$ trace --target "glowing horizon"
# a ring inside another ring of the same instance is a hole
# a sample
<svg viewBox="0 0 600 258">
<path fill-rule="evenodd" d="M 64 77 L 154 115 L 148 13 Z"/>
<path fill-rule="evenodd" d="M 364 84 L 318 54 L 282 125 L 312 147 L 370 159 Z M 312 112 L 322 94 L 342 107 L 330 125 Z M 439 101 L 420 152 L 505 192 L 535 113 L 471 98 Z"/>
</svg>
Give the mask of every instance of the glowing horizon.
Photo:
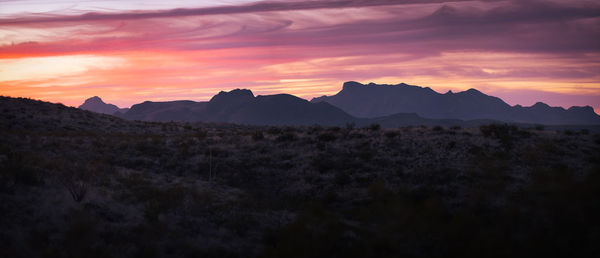
<svg viewBox="0 0 600 258">
<path fill-rule="evenodd" d="M 600 114 L 600 4 L 589 1 L 460 1 L 322 0 L 297 2 L 283 1 L 178 1 L 64 1 L 57 3 L 35 0 L 21 1 L 1 1 L 0 16 L 0 95 L 27 97 L 77 106 L 89 97 L 99 96 L 108 103 L 126 107 L 146 100 L 163 101 L 186 99 L 199 101 L 207 100 L 219 91 L 245 87 L 257 94 L 289 93 L 304 98 L 335 94 L 345 81 L 373 82 L 381 84 L 405 83 L 434 89 L 438 92 L 457 91 L 475 88 L 489 95 L 500 97 L 511 105 L 529 106 L 541 101 L 552 106 L 591 106 Z"/>
</svg>

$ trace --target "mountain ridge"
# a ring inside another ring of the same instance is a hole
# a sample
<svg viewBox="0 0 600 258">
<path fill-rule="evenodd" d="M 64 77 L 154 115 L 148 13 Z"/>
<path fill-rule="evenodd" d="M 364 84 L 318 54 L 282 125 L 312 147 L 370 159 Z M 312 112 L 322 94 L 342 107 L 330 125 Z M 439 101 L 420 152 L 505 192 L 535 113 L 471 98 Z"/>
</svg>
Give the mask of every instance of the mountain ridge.
<svg viewBox="0 0 600 258">
<path fill-rule="evenodd" d="M 585 106 L 581 107 L 575 106 L 565 109 L 561 107 L 551 107 L 541 101 L 530 107 L 524 107 L 519 105 L 511 106 L 498 97 L 487 95 L 476 89 L 471 89 L 455 93 L 450 91 L 444 94 L 436 92 L 430 88 L 411 85 L 404 83 L 394 85 L 369 83 L 364 84 L 353 81 L 344 83 L 341 91 L 331 96 L 324 96 L 313 98 L 310 102 L 327 102 L 342 109 L 353 116 L 365 118 L 373 118 L 392 115 L 399 113 L 415 113 L 425 118 L 440 119 L 456 119 L 465 120 L 488 119 L 517 123 L 533 123 L 557 125 L 562 124 L 600 124 L 600 117 L 596 114 L 591 106 Z"/>
<path fill-rule="evenodd" d="M 157 102 L 146 101 L 135 105 L 125 112 L 111 113 L 116 116 L 130 120 L 159 121 L 175 121 L 233 123 L 256 125 L 340 125 L 350 123 L 365 125 L 372 123 L 380 123 L 384 126 L 423 125 L 473 125 L 491 121 L 525 124 L 564 125 L 600 125 L 600 118 L 590 106 L 574 106 L 567 109 L 560 107 L 552 107 L 542 102 L 526 107 L 518 105 L 511 106 L 498 97 L 491 96 L 472 88 L 465 91 L 439 93 L 428 87 L 423 87 L 401 83 L 396 85 L 371 83 L 365 84 L 354 81 L 344 82 L 341 90 L 334 95 L 317 97 L 309 101 L 289 94 L 256 95 L 250 89 L 234 89 L 230 91 L 221 91 L 208 101 L 200 102 L 188 100 Z M 106 108 L 112 104 L 104 104 L 100 98 L 94 97 L 87 100 L 80 108 L 84 109 L 89 100 L 103 103 Z"/>
</svg>

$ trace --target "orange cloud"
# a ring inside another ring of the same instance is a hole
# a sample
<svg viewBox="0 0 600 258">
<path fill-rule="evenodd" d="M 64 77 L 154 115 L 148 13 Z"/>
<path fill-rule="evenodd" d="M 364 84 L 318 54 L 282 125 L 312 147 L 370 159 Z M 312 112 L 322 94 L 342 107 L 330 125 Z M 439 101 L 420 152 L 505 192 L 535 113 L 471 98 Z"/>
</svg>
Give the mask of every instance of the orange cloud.
<svg viewBox="0 0 600 258">
<path fill-rule="evenodd" d="M 431 87 L 439 92 L 477 88 L 487 93 L 500 95 L 513 105 L 541 101 L 561 106 L 590 104 L 600 109 L 600 101 L 589 97 L 600 96 L 600 52 L 594 38 L 599 32 L 600 17 L 596 15 L 597 5 L 559 3 L 483 2 L 475 4 L 471 2 L 397 4 L 384 0 L 372 5 L 353 0 L 351 5 L 343 5 L 344 1 L 336 1 L 342 8 L 333 8 L 334 2 L 294 5 L 279 3 L 266 12 L 255 5 L 217 9 L 195 9 L 189 15 L 175 10 L 153 11 L 148 15 L 134 15 L 130 12 L 92 15 L 25 17 L 14 22 L 0 19 L 0 95 L 31 97 L 78 106 L 86 97 L 97 95 L 123 107 L 146 100 L 168 100 L 181 99 L 206 100 L 219 91 L 237 88 L 250 88 L 258 94 L 288 93 L 307 98 L 338 92 L 343 81 L 351 80 L 394 84 L 402 82 Z"/>
</svg>

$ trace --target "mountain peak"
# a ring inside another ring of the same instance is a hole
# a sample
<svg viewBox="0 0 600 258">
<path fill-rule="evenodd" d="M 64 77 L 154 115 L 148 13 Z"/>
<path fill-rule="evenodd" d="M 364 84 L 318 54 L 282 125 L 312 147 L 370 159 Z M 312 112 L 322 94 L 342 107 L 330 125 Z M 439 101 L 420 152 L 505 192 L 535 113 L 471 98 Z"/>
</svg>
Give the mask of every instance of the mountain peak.
<svg viewBox="0 0 600 258">
<path fill-rule="evenodd" d="M 478 90 L 474 89 L 475 88 L 471 88 L 466 91 L 464 92 L 467 93 L 475 95 L 483 95 L 483 93 Z"/>
<path fill-rule="evenodd" d="M 245 89 L 235 89 L 228 92 L 224 91 L 221 91 L 211 99 L 211 101 L 216 100 L 216 101 L 220 101 L 221 99 L 242 98 L 246 99 L 249 98 L 254 98 L 254 95 L 251 90 Z"/>
<path fill-rule="evenodd" d="M 536 103 L 531 107 L 540 108 L 546 108 L 550 107 L 550 106 L 542 102 L 538 102 Z"/>
<path fill-rule="evenodd" d="M 105 103 L 101 98 L 97 96 L 93 96 L 85 100 L 83 104 L 77 107 L 81 109 L 99 113 L 108 114 L 114 114 L 117 112 L 124 112 L 128 110 L 129 109 L 120 109 L 116 105 L 110 104 Z"/>
<path fill-rule="evenodd" d="M 345 90 L 353 88 L 361 87 L 366 86 L 358 82 L 354 81 L 348 81 L 343 83 L 343 87 L 342 90 Z"/>
<path fill-rule="evenodd" d="M 224 91 L 219 92 L 218 94 L 212 97 L 208 104 L 207 108 L 211 110 L 222 110 L 228 108 L 234 108 L 246 103 L 253 101 L 255 97 L 251 90 L 245 89 L 235 89 L 228 92 Z"/>
<path fill-rule="evenodd" d="M 101 98 L 97 96 L 92 96 L 94 97 L 91 97 L 85 100 L 84 103 L 98 103 L 105 104 L 105 103 Z"/>
</svg>

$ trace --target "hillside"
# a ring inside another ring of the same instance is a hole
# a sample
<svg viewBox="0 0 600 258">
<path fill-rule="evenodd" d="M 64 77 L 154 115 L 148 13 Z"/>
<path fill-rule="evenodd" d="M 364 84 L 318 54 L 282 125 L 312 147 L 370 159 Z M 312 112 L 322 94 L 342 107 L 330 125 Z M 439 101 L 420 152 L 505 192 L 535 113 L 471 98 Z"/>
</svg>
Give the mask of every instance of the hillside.
<svg viewBox="0 0 600 258">
<path fill-rule="evenodd" d="M 500 124 L 470 127 L 415 126 L 385 129 L 375 126 L 248 126 L 225 124 L 133 121 L 35 100 L 0 97 L 0 257 L 400 257 L 562 257 L 569 256 L 592 257 L 599 252 L 595 243 L 600 242 L 600 208 L 596 202 L 600 192 L 600 135 L 584 131 L 553 131 L 542 127 L 526 129 Z M 269 107 L 271 99 L 265 99 L 257 107 Z"/>
</svg>

